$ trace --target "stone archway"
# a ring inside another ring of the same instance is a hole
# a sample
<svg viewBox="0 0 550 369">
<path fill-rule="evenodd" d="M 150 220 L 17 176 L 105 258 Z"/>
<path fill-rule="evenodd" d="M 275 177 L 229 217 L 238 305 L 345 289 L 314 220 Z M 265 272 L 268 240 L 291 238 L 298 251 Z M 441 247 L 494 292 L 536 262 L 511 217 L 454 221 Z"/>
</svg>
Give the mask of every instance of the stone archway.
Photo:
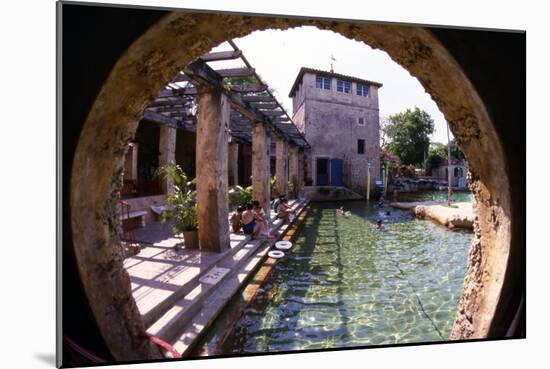
<svg viewBox="0 0 550 369">
<path fill-rule="evenodd" d="M 146 106 L 169 80 L 186 64 L 227 39 L 244 36 L 256 30 L 279 29 L 308 25 L 337 32 L 344 36 L 383 50 L 418 79 L 443 112 L 470 165 L 477 216 L 474 239 L 469 256 L 467 277 L 451 338 L 477 338 L 489 336 L 505 277 L 511 238 L 511 201 L 508 163 L 501 143 L 481 98 L 456 61 L 429 30 L 417 27 L 315 20 L 174 12 L 167 15 L 134 42 L 117 62 L 96 99 L 83 128 L 74 159 L 71 182 L 71 205 L 73 238 L 79 271 L 91 306 L 105 341 L 117 360 L 142 360 L 155 357 L 155 352 L 144 335 L 144 329 L 130 289 L 130 280 L 122 265 L 122 259 L 114 245 L 118 243 L 116 211 L 125 144 L 133 137 L 140 117 Z"/>
</svg>

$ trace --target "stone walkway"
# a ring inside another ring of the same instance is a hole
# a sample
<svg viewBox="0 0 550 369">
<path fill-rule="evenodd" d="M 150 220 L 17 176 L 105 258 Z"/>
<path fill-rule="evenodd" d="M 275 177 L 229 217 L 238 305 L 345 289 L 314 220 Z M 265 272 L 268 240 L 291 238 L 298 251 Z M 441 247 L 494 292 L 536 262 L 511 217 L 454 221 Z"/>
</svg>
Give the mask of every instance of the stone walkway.
<svg viewBox="0 0 550 369">
<path fill-rule="evenodd" d="M 174 245 L 184 242 L 182 238 L 173 236 L 170 224 L 150 223 L 144 228 L 134 230 L 135 238 L 143 246 L 139 254 L 125 258 L 124 265 L 130 276 L 132 292 L 148 333 L 170 342 L 182 353 L 187 353 L 197 338 L 223 308 L 265 256 L 273 241 L 261 240 L 251 240 L 249 236 L 231 233 L 230 248 L 222 253 L 205 252 L 197 250 L 175 249 Z M 280 237 L 287 226 L 272 213 L 272 229 Z M 308 204 L 306 200 L 290 204 L 295 210 L 300 211 Z"/>
</svg>

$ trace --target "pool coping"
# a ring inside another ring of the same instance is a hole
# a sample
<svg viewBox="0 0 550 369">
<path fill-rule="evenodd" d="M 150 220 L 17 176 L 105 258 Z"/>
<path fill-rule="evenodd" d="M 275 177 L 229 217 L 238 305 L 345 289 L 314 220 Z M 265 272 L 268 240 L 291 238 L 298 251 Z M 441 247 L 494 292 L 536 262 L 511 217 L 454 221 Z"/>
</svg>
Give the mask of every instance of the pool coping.
<svg viewBox="0 0 550 369">
<path fill-rule="evenodd" d="M 204 356 L 202 355 L 215 356 L 226 354 L 219 349 L 223 346 L 234 330 L 235 324 L 243 315 L 247 307 L 255 301 L 261 288 L 266 282 L 271 275 L 273 269 L 281 259 L 269 257 L 266 252 L 262 258 L 257 264 L 248 278 L 242 283 L 240 288 L 226 304 L 222 310 L 233 303 L 235 303 L 235 299 L 239 299 L 232 313 L 232 317 L 224 324 L 221 342 L 216 345 L 216 349 L 212 352 L 196 353 L 190 356 Z M 281 235 L 280 240 L 293 242 L 296 238 L 301 230 L 309 214 L 311 202 L 308 202 L 299 212 L 295 220 Z M 191 354 L 197 348 L 195 347 L 190 350 Z M 208 334 L 208 329 L 207 329 L 202 338 Z M 221 313 L 211 322 L 214 323 Z M 198 339 L 196 343 L 202 340 Z"/>
</svg>

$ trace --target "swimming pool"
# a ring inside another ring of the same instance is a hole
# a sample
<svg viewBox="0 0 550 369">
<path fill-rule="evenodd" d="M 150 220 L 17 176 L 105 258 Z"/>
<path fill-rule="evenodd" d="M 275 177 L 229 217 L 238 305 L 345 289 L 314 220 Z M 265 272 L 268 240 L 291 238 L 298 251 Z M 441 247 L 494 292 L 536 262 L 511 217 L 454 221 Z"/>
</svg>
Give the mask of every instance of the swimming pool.
<svg viewBox="0 0 550 369">
<path fill-rule="evenodd" d="M 390 200 L 393 201 L 406 201 L 404 202 L 413 201 L 446 201 L 448 195 L 446 190 L 444 191 L 420 191 L 414 192 L 398 193 L 395 199 L 390 195 Z M 452 199 L 457 202 L 472 202 L 473 196 L 472 192 L 459 192 L 457 191 L 452 193 Z"/>
<path fill-rule="evenodd" d="M 236 323 L 229 346 L 224 347 L 225 353 L 254 353 L 436 341 L 446 340 L 449 335 L 460 296 L 472 234 L 463 230 L 452 231 L 428 221 L 415 219 L 409 212 L 367 205 L 363 200 L 354 202 L 312 204 L 310 213 L 291 251 L 274 267 L 268 284 L 263 286 L 264 292 Z M 350 213 L 349 217 L 338 215 L 337 209 L 343 205 Z M 384 219 L 384 231 L 377 230 L 376 220 Z M 211 332 L 210 339 L 216 335 Z"/>
</svg>

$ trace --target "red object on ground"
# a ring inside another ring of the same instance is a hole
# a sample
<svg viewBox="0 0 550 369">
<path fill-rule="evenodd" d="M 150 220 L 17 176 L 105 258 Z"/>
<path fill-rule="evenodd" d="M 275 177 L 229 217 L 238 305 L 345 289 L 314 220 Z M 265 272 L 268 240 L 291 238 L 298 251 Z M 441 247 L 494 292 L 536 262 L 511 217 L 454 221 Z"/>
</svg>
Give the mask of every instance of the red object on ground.
<svg viewBox="0 0 550 369">
<path fill-rule="evenodd" d="M 177 351 L 175 349 L 173 346 L 159 338 L 155 336 L 149 335 L 149 337 L 150 341 L 160 347 L 164 350 L 171 353 L 174 358 L 181 358 L 181 354 Z"/>
</svg>

